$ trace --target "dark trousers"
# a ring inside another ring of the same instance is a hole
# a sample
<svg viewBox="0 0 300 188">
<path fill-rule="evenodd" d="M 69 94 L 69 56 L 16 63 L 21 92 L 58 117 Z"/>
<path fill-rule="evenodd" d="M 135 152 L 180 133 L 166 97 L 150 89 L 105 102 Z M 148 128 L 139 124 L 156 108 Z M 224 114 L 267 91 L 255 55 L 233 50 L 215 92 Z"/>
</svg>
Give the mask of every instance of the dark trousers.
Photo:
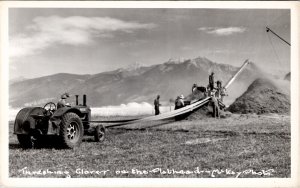
<svg viewBox="0 0 300 188">
<path fill-rule="evenodd" d="M 159 115 L 160 114 L 159 107 L 160 106 L 155 106 L 155 115 Z"/>
<path fill-rule="evenodd" d="M 214 104 L 213 105 L 213 117 L 215 117 L 219 118 L 220 114 L 219 116 L 220 113 L 220 110 L 218 105 Z"/>
</svg>

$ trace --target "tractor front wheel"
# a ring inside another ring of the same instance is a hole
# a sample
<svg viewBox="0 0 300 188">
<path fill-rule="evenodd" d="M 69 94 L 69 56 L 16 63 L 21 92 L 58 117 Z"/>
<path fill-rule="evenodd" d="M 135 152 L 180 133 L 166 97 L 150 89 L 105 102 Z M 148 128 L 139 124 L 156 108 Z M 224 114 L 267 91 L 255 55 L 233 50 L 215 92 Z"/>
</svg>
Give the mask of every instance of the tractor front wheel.
<svg viewBox="0 0 300 188">
<path fill-rule="evenodd" d="M 63 114 L 60 130 L 60 134 L 59 136 L 61 140 L 62 144 L 63 147 L 72 148 L 73 148 L 80 145 L 82 141 L 83 135 L 84 130 L 83 127 L 81 120 L 77 114 L 71 112 L 64 115 Z"/>
<path fill-rule="evenodd" d="M 102 142 L 105 138 L 105 127 L 102 125 L 97 125 L 95 129 L 94 136 L 96 142 Z"/>
</svg>

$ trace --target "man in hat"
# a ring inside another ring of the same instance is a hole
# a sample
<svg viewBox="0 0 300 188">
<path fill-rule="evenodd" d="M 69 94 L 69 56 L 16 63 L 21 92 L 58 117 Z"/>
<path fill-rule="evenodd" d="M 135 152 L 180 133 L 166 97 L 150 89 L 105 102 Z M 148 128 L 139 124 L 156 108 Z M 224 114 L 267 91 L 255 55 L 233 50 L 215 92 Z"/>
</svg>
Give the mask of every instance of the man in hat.
<svg viewBox="0 0 300 188">
<path fill-rule="evenodd" d="M 197 84 L 193 84 L 192 89 L 192 93 L 194 93 L 197 89 L 198 85 L 197 87 Z"/>
<path fill-rule="evenodd" d="M 184 99 L 183 101 L 184 97 L 185 96 L 181 95 L 179 96 L 178 96 L 175 102 L 175 110 L 178 109 L 182 108 L 183 106 L 184 108 Z"/>
<path fill-rule="evenodd" d="M 160 101 L 159 103 L 160 95 L 157 95 L 157 97 L 154 101 L 154 103 L 155 115 L 159 115 L 160 113 L 159 106 L 161 106 Z"/>
<path fill-rule="evenodd" d="M 66 106 L 67 102 L 66 104 L 66 99 L 70 97 L 68 93 L 65 93 L 61 95 L 61 99 L 58 101 L 57 105 L 57 109 L 61 108 Z"/>
</svg>

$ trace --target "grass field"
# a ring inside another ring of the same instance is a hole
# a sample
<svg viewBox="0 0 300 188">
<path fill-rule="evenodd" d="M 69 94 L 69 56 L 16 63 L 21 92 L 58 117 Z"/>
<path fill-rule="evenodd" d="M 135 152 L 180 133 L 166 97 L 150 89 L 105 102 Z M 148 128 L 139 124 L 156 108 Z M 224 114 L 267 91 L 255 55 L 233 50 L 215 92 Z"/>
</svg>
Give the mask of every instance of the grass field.
<svg viewBox="0 0 300 188">
<path fill-rule="evenodd" d="M 16 136 L 12 134 L 13 126 L 10 122 L 9 153 L 9 177 L 65 177 L 70 176 L 75 178 L 86 177 L 116 177 L 171 178 L 175 177 L 182 178 L 207 178 L 211 177 L 226 178 L 236 177 L 247 178 L 290 177 L 291 171 L 291 158 L 290 116 L 271 114 L 261 116 L 253 115 L 234 115 L 226 119 L 214 119 L 210 118 L 201 120 L 172 122 L 147 123 L 127 126 L 108 130 L 106 140 L 101 143 L 94 142 L 92 137 L 85 137 L 81 146 L 77 148 L 68 150 L 61 150 L 53 148 L 34 149 L 24 150 L 19 147 Z"/>
</svg>

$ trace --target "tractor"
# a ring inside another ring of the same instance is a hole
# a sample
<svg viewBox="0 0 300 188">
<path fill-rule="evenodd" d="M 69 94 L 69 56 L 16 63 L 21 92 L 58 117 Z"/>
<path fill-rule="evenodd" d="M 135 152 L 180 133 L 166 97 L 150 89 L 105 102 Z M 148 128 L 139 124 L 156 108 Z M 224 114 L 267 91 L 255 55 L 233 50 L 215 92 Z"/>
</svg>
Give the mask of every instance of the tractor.
<svg viewBox="0 0 300 188">
<path fill-rule="evenodd" d="M 65 148 L 73 148 L 79 146 L 81 143 L 84 135 L 94 136 L 96 142 L 103 141 L 105 137 L 105 127 L 101 124 L 92 127 L 90 122 L 91 116 L 91 109 L 86 103 L 86 95 L 83 95 L 83 103 L 78 105 L 78 99 L 79 95 L 75 95 L 76 97 L 76 105 L 74 106 L 67 105 L 61 108 L 57 108 L 57 105 L 53 102 L 49 102 L 44 105 L 44 107 L 27 107 L 20 110 L 17 115 L 14 124 L 14 134 L 16 134 L 19 142 L 22 148 L 30 148 L 48 136 L 54 136 L 60 147 Z"/>
</svg>

